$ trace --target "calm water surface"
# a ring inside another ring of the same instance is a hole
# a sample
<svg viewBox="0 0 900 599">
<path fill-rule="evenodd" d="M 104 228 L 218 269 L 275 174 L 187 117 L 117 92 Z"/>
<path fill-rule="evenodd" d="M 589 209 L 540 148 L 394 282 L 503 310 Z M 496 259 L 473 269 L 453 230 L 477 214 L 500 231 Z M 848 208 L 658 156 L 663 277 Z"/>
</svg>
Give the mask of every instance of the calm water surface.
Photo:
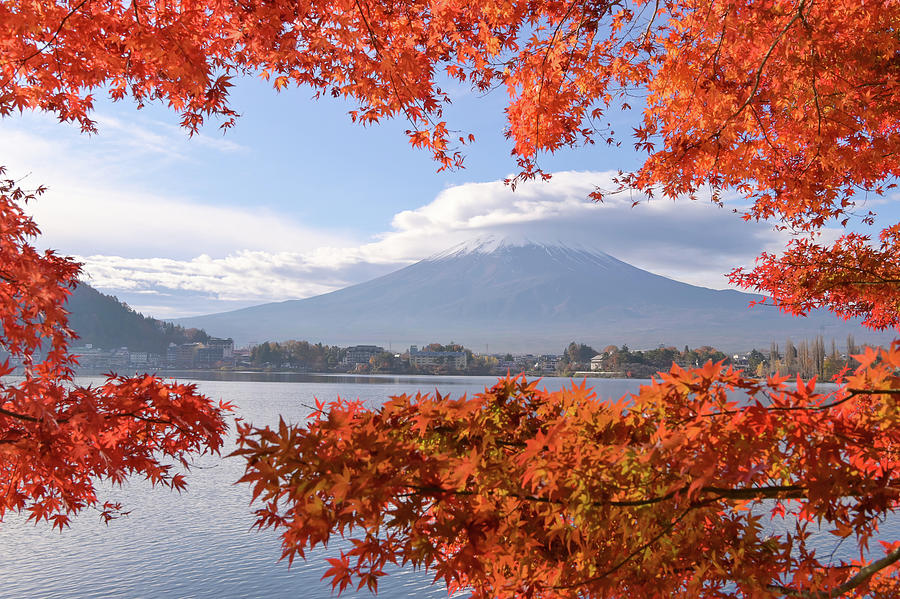
<svg viewBox="0 0 900 599">
<path fill-rule="evenodd" d="M 331 586 L 320 578 L 328 567 L 324 557 L 336 556 L 345 543 L 339 540 L 308 554 L 308 561 L 296 561 L 290 569 L 280 558 L 280 542 L 275 532 L 250 530 L 254 519 L 249 503 L 249 488 L 232 485 L 242 474 L 242 459 L 203 456 L 188 476 L 189 489 L 183 494 L 152 488 L 142 481 L 133 481 L 120 488 L 107 488 L 100 500 L 121 501 L 132 514 L 105 527 L 91 511 L 81 514 L 64 533 L 51 531 L 47 525 L 26 524 L 23 517 L 11 516 L 0 526 L 0 598 L 114 598 L 133 599 L 174 598 L 332 598 Z M 315 375 L 240 373 L 210 373 L 201 381 L 196 373 L 187 373 L 178 380 L 196 382 L 205 395 L 237 404 L 237 414 L 258 425 L 277 424 L 279 415 L 292 422 L 304 419 L 315 396 L 326 401 L 337 397 L 360 398 L 376 406 L 395 393 L 438 390 L 457 396 L 481 391 L 496 381 L 496 377 L 432 377 Z M 380 582 L 378 597 L 393 599 L 404 597 L 448 597 L 444 585 L 433 585 L 430 574 L 405 568 L 391 573 Z M 589 379 L 600 398 L 616 397 L 638 388 L 642 381 Z M 542 385 L 552 391 L 570 383 L 569 379 L 545 378 Z M 898 538 L 900 527 L 894 522 L 884 530 L 888 538 Z M 347 592 L 343 597 L 372 597 L 368 592 Z M 234 445 L 228 445 L 222 453 L 226 456 Z"/>
<path fill-rule="evenodd" d="M 297 560 L 291 568 L 279 560 L 281 552 L 278 536 L 270 531 L 250 530 L 254 519 L 249 503 L 249 488 L 231 484 L 243 474 L 241 459 L 203 456 L 188 476 L 188 491 L 179 494 L 135 480 L 120 488 L 105 488 L 100 500 L 121 501 L 132 514 L 104 526 L 91 510 L 82 513 L 65 532 L 51 531 L 46 524 L 35 526 L 12 514 L 0 526 L 0 597 L 52 598 L 310 598 L 333 597 L 330 585 L 320 579 L 328 566 L 324 558 L 337 555 L 344 543 L 340 539 L 310 554 L 306 562 Z M 353 376 L 242 373 L 210 373 L 199 381 L 196 373 L 186 373 L 177 380 L 196 382 L 204 395 L 236 403 L 238 414 L 257 425 L 277 424 L 279 415 L 290 421 L 304 420 L 314 399 L 360 398 L 376 406 L 395 393 L 436 390 L 456 396 L 481 391 L 496 381 L 496 377 L 457 377 Z M 405 569 L 393 572 L 380 582 L 378 597 L 448 597 L 444 585 L 432 585 L 431 574 Z M 595 380 L 598 394 L 619 396 L 638 387 L 639 381 Z M 546 378 L 542 384 L 551 391 L 569 383 L 568 379 Z M 346 592 L 343 597 L 372 597 L 367 591 Z M 233 447 L 230 443 L 221 453 L 226 456 Z M 81 378 L 80 383 L 103 379 Z"/>
</svg>

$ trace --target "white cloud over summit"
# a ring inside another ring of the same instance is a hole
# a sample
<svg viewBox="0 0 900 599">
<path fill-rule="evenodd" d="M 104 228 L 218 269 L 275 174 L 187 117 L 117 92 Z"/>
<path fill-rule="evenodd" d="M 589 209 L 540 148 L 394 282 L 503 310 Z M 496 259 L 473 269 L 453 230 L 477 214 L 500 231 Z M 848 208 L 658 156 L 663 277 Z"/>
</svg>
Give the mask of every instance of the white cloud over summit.
<svg viewBox="0 0 900 599">
<path fill-rule="evenodd" d="M 779 247 L 783 239 L 764 224 L 744 223 L 737 215 L 706 202 L 652 200 L 631 207 L 635 196 L 611 196 L 600 205 L 586 198 L 597 187 L 612 188 L 610 172 L 557 172 L 550 181 L 522 183 L 514 191 L 500 181 L 467 183 L 446 188 L 418 208 L 397 212 L 381 233 L 327 230 L 303 223 L 298 210 L 288 213 L 280 204 L 252 198 L 240 203 L 223 201 L 197 185 L 181 194 L 182 185 L 165 180 L 173 164 L 183 167 L 202 156 L 208 161 L 252 151 L 230 141 L 204 136 L 188 145 L 178 128 L 153 121 L 128 121 L 98 117 L 103 134 L 88 144 L 76 134 L 60 134 L 59 126 L 46 117 L 29 117 L 18 123 L 3 122 L 0 151 L 11 177 L 31 173 L 22 185 L 47 185 L 51 190 L 28 208 L 45 234 L 39 243 L 73 255 L 84 264 L 85 279 L 104 292 L 114 294 L 139 310 L 163 318 L 216 312 L 259 303 L 312 296 L 376 277 L 480 236 L 510 236 L 548 243 L 558 242 L 601 250 L 644 269 L 691 283 L 722 289 L 728 283 L 722 275 L 735 266 L 749 264 L 760 251 Z M 303 190 L 287 173 L 283 183 L 286 201 Z M 315 208 L 329 210 L 327 201 L 317 197 Z"/>
<path fill-rule="evenodd" d="M 91 283 L 104 291 L 119 294 L 135 306 L 162 317 L 204 313 L 270 301 L 300 298 L 327 292 L 386 273 L 470 239 L 487 235 L 523 237 L 536 241 L 582 246 L 604 251 L 637 266 L 684 281 L 717 288 L 727 286 L 723 274 L 735 266 L 748 263 L 761 250 L 777 247 L 780 237 L 764 225 L 745 223 L 734 213 L 703 202 L 648 201 L 632 208 L 632 198 L 613 197 L 598 205 L 585 199 L 594 186 L 609 181 L 610 173 L 586 172 L 557 172 L 551 181 L 522 184 L 514 191 L 501 182 L 473 183 L 450 187 L 421 208 L 396 213 L 390 230 L 365 243 L 321 244 L 301 251 L 283 251 L 279 247 L 291 230 L 265 231 L 262 222 L 256 234 L 272 239 L 272 248 L 244 250 L 236 239 L 234 249 L 221 258 L 204 254 L 187 259 L 125 257 L 101 254 L 80 256 Z"/>
</svg>

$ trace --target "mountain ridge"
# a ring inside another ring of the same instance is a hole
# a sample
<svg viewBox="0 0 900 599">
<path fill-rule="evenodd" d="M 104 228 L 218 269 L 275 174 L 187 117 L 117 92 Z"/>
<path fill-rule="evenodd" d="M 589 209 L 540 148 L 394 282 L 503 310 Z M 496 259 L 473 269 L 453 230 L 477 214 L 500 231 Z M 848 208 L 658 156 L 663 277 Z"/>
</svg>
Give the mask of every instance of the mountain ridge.
<svg viewBox="0 0 900 599">
<path fill-rule="evenodd" d="M 890 338 L 821 313 L 802 320 L 780 314 L 771 307 L 746 308 L 751 301 L 759 301 L 763 296 L 694 286 L 640 269 L 597 249 L 572 246 L 563 242 L 543 243 L 525 239 L 491 238 L 466 242 L 384 276 L 318 296 L 261 305 L 228 312 L 174 320 L 182 326 L 203 328 L 212 335 L 233 337 L 237 343 L 299 339 L 341 344 L 372 343 L 386 346 L 455 341 L 477 349 L 490 345 L 498 351 L 557 352 L 573 339 L 599 345 L 626 344 L 637 348 L 664 345 L 715 345 L 727 351 L 763 347 L 792 335 L 796 340 L 821 334 L 841 339 L 850 332 L 860 339 Z"/>
<path fill-rule="evenodd" d="M 66 302 L 66 308 L 69 313 L 69 325 L 79 337 L 69 345 L 73 347 L 88 344 L 101 348 L 110 349 L 126 347 L 133 351 L 164 353 L 170 342 L 179 343 L 208 340 L 209 336 L 202 330 L 192 330 L 147 316 L 137 312 L 113 296 L 103 294 L 84 282 L 79 282 Z"/>
</svg>

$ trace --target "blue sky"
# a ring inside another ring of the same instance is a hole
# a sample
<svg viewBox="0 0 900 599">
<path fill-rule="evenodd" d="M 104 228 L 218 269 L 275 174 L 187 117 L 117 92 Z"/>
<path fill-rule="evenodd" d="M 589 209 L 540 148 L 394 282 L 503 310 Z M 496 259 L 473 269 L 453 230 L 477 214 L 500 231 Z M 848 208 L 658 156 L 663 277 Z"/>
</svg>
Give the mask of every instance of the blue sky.
<svg viewBox="0 0 900 599">
<path fill-rule="evenodd" d="M 649 202 L 632 209 L 630 198 L 618 198 L 597 206 L 584 198 L 594 185 L 603 185 L 615 170 L 634 168 L 640 162 L 626 137 L 619 149 L 602 145 L 568 150 L 540 160 L 545 170 L 558 173 L 551 182 L 526 185 L 514 192 L 499 182 L 516 170 L 503 134 L 505 90 L 483 96 L 457 89 L 446 116 L 451 128 L 476 135 L 476 144 L 467 147 L 465 170 L 438 173 L 428 153 L 409 147 L 401 120 L 366 128 L 353 124 L 346 113 L 354 106 L 331 98 L 314 101 L 308 89 L 275 92 L 266 84 L 249 78 L 234 87 L 233 106 L 243 116 L 225 136 L 211 123 L 191 139 L 179 128 L 177 115 L 157 105 L 139 111 L 129 102 L 111 103 L 98 98 L 96 112 L 100 135 L 88 136 L 45 115 L 28 114 L 0 119 L 0 147 L 8 173 L 28 186 L 47 185 L 49 191 L 30 210 L 45 234 L 38 243 L 83 261 L 86 280 L 143 312 L 162 318 L 206 313 L 322 293 L 383 274 L 474 237 L 501 233 L 600 249 L 653 272 L 719 289 L 727 285 L 722 274 L 734 266 L 749 264 L 759 251 L 777 249 L 785 239 L 766 225 L 744 224 L 732 213 L 701 202 Z M 621 140 L 636 113 L 611 119 Z M 876 206 L 887 219 L 898 220 L 896 206 Z"/>
</svg>

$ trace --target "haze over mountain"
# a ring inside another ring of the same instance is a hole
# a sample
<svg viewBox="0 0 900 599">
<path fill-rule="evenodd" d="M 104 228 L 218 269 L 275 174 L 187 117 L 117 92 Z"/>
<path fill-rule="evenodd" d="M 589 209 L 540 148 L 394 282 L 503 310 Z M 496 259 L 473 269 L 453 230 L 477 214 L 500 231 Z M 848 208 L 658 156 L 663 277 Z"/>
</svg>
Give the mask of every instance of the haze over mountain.
<svg viewBox="0 0 900 599">
<path fill-rule="evenodd" d="M 412 344 L 455 341 L 478 351 L 559 352 L 573 339 L 597 346 L 626 344 L 636 349 L 660 345 L 713 345 L 727 351 L 767 348 L 772 341 L 809 338 L 819 334 L 841 340 L 852 332 L 858 342 L 887 342 L 891 335 L 874 333 L 824 313 L 798 318 L 783 315 L 771 306 L 747 307 L 757 296 L 730 290 L 714 290 L 679 282 L 641 270 L 596 249 L 572 246 L 562 242 L 540 243 L 525 239 L 487 238 L 464 244 L 382 277 L 319 296 L 262 305 L 221 313 L 175 320 L 181 326 L 203 328 L 212 335 L 234 338 L 237 345 L 255 341 L 298 339 L 345 345 L 367 343 L 400 349 Z"/>
</svg>

